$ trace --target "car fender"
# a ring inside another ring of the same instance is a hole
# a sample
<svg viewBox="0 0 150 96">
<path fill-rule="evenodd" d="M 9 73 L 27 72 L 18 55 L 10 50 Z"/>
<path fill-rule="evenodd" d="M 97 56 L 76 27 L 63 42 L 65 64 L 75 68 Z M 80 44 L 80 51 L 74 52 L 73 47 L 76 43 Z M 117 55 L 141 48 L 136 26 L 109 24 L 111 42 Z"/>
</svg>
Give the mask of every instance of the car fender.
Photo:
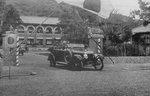
<svg viewBox="0 0 150 96">
<path fill-rule="evenodd" d="M 99 55 L 95 58 L 101 58 L 99 59 L 104 60 L 104 56 L 101 54 L 97 54 Z"/>
</svg>

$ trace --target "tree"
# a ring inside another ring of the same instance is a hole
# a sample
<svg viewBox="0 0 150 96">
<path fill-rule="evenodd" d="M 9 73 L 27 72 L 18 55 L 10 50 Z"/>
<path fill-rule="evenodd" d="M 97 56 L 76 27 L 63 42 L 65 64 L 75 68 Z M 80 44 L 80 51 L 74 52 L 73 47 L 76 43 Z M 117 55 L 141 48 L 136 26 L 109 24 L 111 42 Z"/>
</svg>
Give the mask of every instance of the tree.
<svg viewBox="0 0 150 96">
<path fill-rule="evenodd" d="M 19 12 L 12 6 L 14 5 L 7 5 L 5 8 L 3 22 L 3 24 L 2 29 L 4 33 L 5 31 L 9 30 L 10 24 L 13 28 L 14 27 L 16 23 L 21 23 L 22 22 L 20 18 Z"/>
<path fill-rule="evenodd" d="M 104 35 L 105 37 L 109 37 L 109 40 L 113 43 L 111 44 L 115 45 L 129 41 L 131 37 L 131 29 L 133 28 L 132 26 L 134 25 L 133 20 L 132 18 L 125 16 L 122 15 L 115 12 L 116 13 L 113 13 L 110 15 L 110 19 L 109 17 L 107 20 L 105 20 L 103 24 L 100 24 L 100 28 L 104 31 Z"/>
<path fill-rule="evenodd" d="M 12 25 L 16 23 L 21 23 L 22 22 L 20 18 L 19 12 L 12 6 L 14 5 L 7 5 L 5 9 L 4 18 L 4 22 L 8 24 Z"/>
<path fill-rule="evenodd" d="M 88 43 L 88 39 L 87 41 L 88 37 L 87 34 L 88 30 L 87 26 L 83 21 L 75 7 L 69 6 L 71 5 L 65 5 L 65 7 L 63 3 L 61 6 L 63 8 L 60 8 L 64 11 L 63 12 L 60 17 L 61 22 L 60 23 L 61 25 L 65 25 L 65 27 L 63 31 L 64 35 L 65 34 L 63 38 L 64 38 L 72 43 L 82 43 L 86 44 Z"/>
<path fill-rule="evenodd" d="M 130 41 L 132 34 L 131 30 L 133 30 L 131 29 L 139 25 L 139 23 L 133 19 L 133 18 L 122 15 L 115 12 L 113 13 L 112 13 L 108 19 L 101 23 L 100 22 L 100 27 L 104 32 L 103 31 L 104 35 L 104 47 L 106 48 L 104 48 L 107 52 L 107 48 L 109 52 L 110 48 L 111 49 L 115 51 L 117 51 L 117 55 L 126 55 L 126 51 L 125 47 L 124 47 L 127 42 Z M 112 49 L 113 48 L 115 49 Z"/>
<path fill-rule="evenodd" d="M 133 18 L 136 18 L 136 16 L 140 17 L 140 19 L 145 20 L 150 20 L 150 2 L 142 1 L 143 0 L 138 0 L 139 7 L 140 9 L 139 10 L 135 10 L 130 13 Z"/>
<path fill-rule="evenodd" d="M 4 8 L 5 4 L 4 0 L 0 0 L 0 21 L 2 20 L 3 16 Z M 1 23 L 2 22 L 0 22 L 0 23 Z"/>
<path fill-rule="evenodd" d="M 3 43 L 2 38 L 2 27 L 3 19 L 4 11 L 5 1 L 4 0 L 0 0 L 0 46 L 2 46 L 2 41 Z"/>
</svg>

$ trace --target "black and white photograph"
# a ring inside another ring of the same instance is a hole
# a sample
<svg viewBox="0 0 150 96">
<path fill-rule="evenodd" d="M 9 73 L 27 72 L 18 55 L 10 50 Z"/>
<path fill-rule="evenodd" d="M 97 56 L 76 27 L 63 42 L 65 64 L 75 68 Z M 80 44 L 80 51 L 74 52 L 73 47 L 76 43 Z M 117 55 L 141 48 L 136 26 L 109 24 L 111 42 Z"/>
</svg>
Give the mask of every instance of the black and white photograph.
<svg viewBox="0 0 150 96">
<path fill-rule="evenodd" d="M 0 96 L 150 96 L 150 0 L 0 0 Z"/>
</svg>

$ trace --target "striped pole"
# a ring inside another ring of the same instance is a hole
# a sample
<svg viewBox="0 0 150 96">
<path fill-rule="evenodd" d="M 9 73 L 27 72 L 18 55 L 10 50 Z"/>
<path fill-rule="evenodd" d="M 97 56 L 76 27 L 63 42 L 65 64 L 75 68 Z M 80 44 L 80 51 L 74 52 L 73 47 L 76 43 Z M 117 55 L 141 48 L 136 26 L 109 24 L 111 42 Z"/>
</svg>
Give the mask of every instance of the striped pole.
<svg viewBox="0 0 150 96">
<path fill-rule="evenodd" d="M 17 36 L 17 39 L 16 46 L 17 44 L 16 49 L 16 66 L 19 66 L 20 62 L 19 61 L 19 50 L 20 46 L 19 42 L 19 38 Z"/>
<path fill-rule="evenodd" d="M 101 54 L 102 54 L 102 50 L 101 45 L 102 47 L 101 43 L 101 39 L 99 37 L 98 42 L 98 53 Z"/>
</svg>

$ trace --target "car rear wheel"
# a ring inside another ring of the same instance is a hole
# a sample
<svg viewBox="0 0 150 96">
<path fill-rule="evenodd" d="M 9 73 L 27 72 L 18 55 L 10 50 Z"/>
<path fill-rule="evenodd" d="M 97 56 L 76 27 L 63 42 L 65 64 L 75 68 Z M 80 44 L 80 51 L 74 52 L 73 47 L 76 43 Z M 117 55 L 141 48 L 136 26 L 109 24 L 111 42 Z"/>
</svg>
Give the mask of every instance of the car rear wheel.
<svg viewBox="0 0 150 96">
<path fill-rule="evenodd" d="M 93 65 L 96 70 L 102 70 L 104 66 L 103 61 L 102 59 L 98 58 L 96 62 L 97 63 Z"/>
<path fill-rule="evenodd" d="M 83 66 L 82 56 L 78 55 L 75 55 L 73 59 L 74 63 L 73 61 L 75 67 L 82 68 L 83 68 L 84 64 Z"/>
</svg>

